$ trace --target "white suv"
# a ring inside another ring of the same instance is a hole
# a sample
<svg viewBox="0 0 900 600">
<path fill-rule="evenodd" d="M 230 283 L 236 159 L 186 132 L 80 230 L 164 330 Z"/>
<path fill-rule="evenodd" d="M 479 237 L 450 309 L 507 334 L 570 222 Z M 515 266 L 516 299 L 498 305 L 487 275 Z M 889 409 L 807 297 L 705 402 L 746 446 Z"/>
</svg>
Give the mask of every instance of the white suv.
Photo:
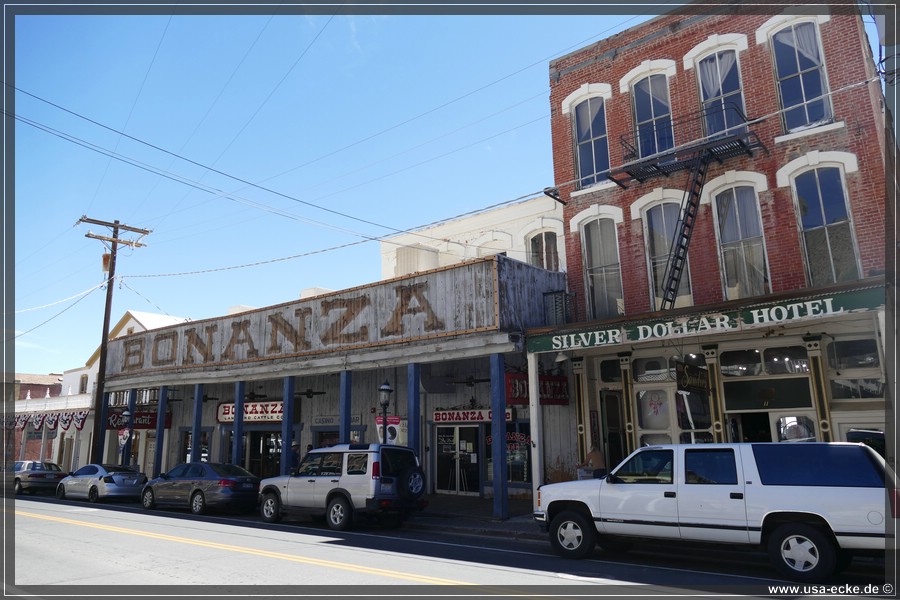
<svg viewBox="0 0 900 600">
<path fill-rule="evenodd" d="M 408 447 L 377 444 L 342 444 L 331 447 L 315 449 L 308 453 L 293 474 L 265 479 L 260 483 L 260 511 L 262 519 L 267 522 L 277 522 L 284 516 L 324 516 L 328 527 L 335 530 L 346 530 L 351 524 L 354 516 L 362 515 L 376 517 L 391 525 L 398 525 L 413 511 L 423 509 L 427 503 L 422 497 L 424 493 L 424 478 L 415 452 Z"/>
</svg>

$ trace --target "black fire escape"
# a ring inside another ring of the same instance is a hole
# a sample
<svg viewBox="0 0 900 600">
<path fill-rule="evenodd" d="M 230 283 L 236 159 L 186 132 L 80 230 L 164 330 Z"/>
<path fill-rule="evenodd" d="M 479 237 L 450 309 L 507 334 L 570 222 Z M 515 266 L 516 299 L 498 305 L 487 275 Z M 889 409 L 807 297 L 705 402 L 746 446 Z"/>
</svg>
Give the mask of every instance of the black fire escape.
<svg viewBox="0 0 900 600">
<path fill-rule="evenodd" d="M 727 159 L 742 156 L 751 156 L 756 149 L 767 150 L 755 133 L 749 130 L 747 118 L 739 108 L 730 103 L 708 108 L 681 120 L 664 122 L 630 136 L 622 136 L 620 140 L 623 150 L 624 165 L 610 171 L 607 178 L 623 188 L 634 182 L 641 183 L 660 176 L 667 177 L 681 171 L 689 171 L 682 203 L 680 218 L 675 228 L 663 281 L 661 309 L 665 311 L 674 307 L 687 258 L 687 254 L 709 165 L 714 161 L 721 164 Z M 695 140 L 680 146 L 673 146 L 673 140 Z M 669 149 L 650 154 L 661 146 Z M 707 131 L 718 132 L 711 135 Z"/>
</svg>

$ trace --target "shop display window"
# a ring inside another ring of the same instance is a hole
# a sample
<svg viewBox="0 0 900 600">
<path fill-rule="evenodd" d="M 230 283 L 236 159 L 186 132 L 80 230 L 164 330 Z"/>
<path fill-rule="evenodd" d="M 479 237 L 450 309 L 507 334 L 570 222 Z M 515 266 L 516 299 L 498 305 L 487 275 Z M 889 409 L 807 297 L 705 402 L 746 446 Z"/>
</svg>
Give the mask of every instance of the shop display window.
<svg viewBox="0 0 900 600">
<path fill-rule="evenodd" d="M 622 380 L 621 368 L 618 359 L 614 359 L 610 360 L 604 360 L 600 362 L 600 378 L 602 382 L 609 383 L 620 383 Z"/>
<path fill-rule="evenodd" d="M 639 425 L 641 429 L 660 430 L 666 430 L 670 428 L 670 399 L 665 389 L 652 389 L 637 392 L 638 405 L 639 409 Z"/>
<path fill-rule="evenodd" d="M 675 377 L 675 370 L 674 361 L 669 361 L 663 357 L 652 357 L 635 359 L 632 364 L 635 382 L 649 382 L 674 381 Z"/>
<path fill-rule="evenodd" d="M 764 350 L 763 354 L 765 370 L 767 374 L 771 375 L 790 374 L 801 374 L 809 372 L 808 357 L 806 349 L 801 346 L 790 346 L 792 347 L 769 348 Z"/>
<path fill-rule="evenodd" d="M 725 351 L 720 353 L 720 364 L 721 372 L 724 377 L 734 377 L 755 376 L 761 374 L 762 370 L 761 357 L 759 350 L 745 350 Z"/>
<path fill-rule="evenodd" d="M 831 385 L 831 394 L 833 399 L 879 399 L 884 397 L 884 384 L 879 378 L 861 378 L 857 379 L 843 378 L 835 378 L 830 381 Z"/>
<path fill-rule="evenodd" d="M 517 423 L 512 422 L 507 424 L 506 442 L 507 456 L 507 482 L 512 483 L 531 483 L 531 449 L 530 422 Z M 492 480 L 493 476 L 492 439 L 489 435 L 486 440 L 486 452 L 487 456 L 486 473 L 487 477 Z"/>
<path fill-rule="evenodd" d="M 859 340 L 837 341 L 828 344 L 827 355 L 829 368 L 837 371 L 856 368 L 876 368 L 880 366 L 877 344 L 874 339 L 863 339 Z"/>
<path fill-rule="evenodd" d="M 884 381 L 876 339 L 870 339 L 842 340 L 834 341 L 828 345 L 826 353 L 832 399 L 843 400 L 884 399 Z"/>
<path fill-rule="evenodd" d="M 686 393 L 680 392 L 675 396 L 678 425 L 682 430 L 689 430 L 708 429 L 712 426 L 712 421 L 709 409 L 709 403 L 705 395 L 694 393 Z"/>
</svg>

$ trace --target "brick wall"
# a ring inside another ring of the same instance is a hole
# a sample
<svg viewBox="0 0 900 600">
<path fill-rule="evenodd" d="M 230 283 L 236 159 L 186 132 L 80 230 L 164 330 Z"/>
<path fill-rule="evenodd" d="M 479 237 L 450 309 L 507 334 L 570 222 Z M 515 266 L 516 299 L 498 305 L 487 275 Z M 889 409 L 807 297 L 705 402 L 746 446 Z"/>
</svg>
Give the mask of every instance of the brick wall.
<svg viewBox="0 0 900 600">
<path fill-rule="evenodd" d="M 631 203 L 661 187 L 683 191 L 689 171 L 630 185 L 626 190 L 614 186 L 574 196 L 576 172 L 571 114 L 563 114 L 561 102 L 585 83 L 606 83 L 612 87 L 612 97 L 605 103 L 611 167 L 615 169 L 624 162 L 618 136 L 633 134 L 631 94 L 619 92 L 620 79 L 645 60 L 674 60 L 677 72 L 668 80 L 673 119 L 700 110 L 700 96 L 696 69 L 684 70 L 683 58 L 692 48 L 715 34 L 744 34 L 748 48 L 738 53 L 746 115 L 751 119 L 768 117 L 751 127 L 769 151 L 710 165 L 707 182 L 728 171 L 748 171 L 765 174 L 769 190 L 758 193 L 772 293 L 808 288 L 795 203 L 790 185 L 779 188 L 775 176 L 779 168 L 813 150 L 846 152 L 855 156 L 860 170 L 845 174 L 850 207 L 863 277 L 882 273 L 885 265 L 884 138 L 879 82 L 861 84 L 876 77 L 862 23 L 857 14 L 832 14 L 819 27 L 829 88 L 832 93 L 833 123 L 843 123 L 843 128 L 825 127 L 776 143 L 776 138 L 785 134 L 780 115 L 773 61 L 768 43 L 756 44 L 756 32 L 772 15 L 697 16 L 684 14 L 664 15 L 551 62 L 551 125 L 555 180 L 565 205 L 567 259 L 570 289 L 576 293 L 577 320 L 585 320 L 588 316 L 580 235 L 570 231 L 569 223 L 575 215 L 595 204 L 621 207 L 625 219 L 617 228 L 626 314 L 651 310 L 643 220 L 631 218 Z M 723 293 L 712 204 L 701 205 L 688 256 L 694 305 L 722 302 Z"/>
</svg>

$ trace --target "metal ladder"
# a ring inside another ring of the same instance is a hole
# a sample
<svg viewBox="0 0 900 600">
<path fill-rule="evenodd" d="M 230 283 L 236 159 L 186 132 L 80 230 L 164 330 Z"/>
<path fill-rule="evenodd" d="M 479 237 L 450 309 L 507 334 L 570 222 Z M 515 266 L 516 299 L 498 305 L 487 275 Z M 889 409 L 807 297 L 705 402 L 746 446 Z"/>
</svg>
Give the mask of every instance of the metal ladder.
<svg viewBox="0 0 900 600">
<path fill-rule="evenodd" d="M 694 224 L 700 206 L 700 196 L 707 174 L 709 164 L 714 158 L 714 154 L 705 148 L 696 158 L 686 185 L 682 214 L 675 228 L 665 271 L 661 306 L 661 310 L 668 310 L 674 307 L 687 258 L 687 254 L 693 230 Z"/>
</svg>

